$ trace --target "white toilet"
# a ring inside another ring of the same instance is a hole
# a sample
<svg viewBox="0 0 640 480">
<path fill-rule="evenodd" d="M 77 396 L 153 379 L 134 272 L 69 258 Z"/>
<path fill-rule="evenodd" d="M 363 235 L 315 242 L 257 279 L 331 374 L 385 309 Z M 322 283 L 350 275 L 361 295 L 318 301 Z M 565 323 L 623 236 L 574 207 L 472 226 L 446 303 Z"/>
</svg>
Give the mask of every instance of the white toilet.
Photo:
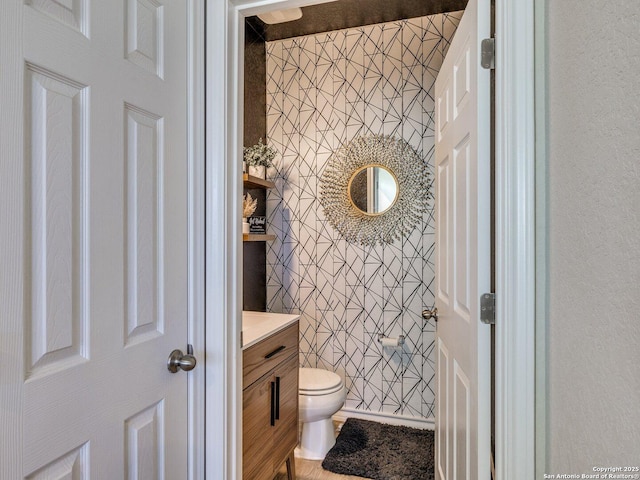
<svg viewBox="0 0 640 480">
<path fill-rule="evenodd" d="M 331 418 L 344 404 L 346 397 L 346 389 L 340 376 L 335 373 L 326 370 L 314 368 L 299 368 L 299 418 L 302 425 L 301 442 L 295 453 L 297 457 L 313 460 L 322 460 L 335 443 L 335 436 L 333 423 Z"/>
</svg>

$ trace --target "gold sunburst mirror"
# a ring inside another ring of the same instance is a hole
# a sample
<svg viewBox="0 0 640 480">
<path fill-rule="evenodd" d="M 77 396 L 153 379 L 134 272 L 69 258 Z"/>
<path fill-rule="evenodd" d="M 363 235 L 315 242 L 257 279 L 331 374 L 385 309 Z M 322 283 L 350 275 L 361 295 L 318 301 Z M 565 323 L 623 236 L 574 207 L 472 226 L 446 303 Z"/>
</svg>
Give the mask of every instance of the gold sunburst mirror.
<svg viewBox="0 0 640 480">
<path fill-rule="evenodd" d="M 324 209 L 325 216 L 329 222 L 347 241 L 364 245 L 391 243 L 412 231 L 420 220 L 428 206 L 430 182 L 426 161 L 404 140 L 389 136 L 373 135 L 358 137 L 345 144 L 333 153 L 320 179 L 320 202 Z"/>
</svg>

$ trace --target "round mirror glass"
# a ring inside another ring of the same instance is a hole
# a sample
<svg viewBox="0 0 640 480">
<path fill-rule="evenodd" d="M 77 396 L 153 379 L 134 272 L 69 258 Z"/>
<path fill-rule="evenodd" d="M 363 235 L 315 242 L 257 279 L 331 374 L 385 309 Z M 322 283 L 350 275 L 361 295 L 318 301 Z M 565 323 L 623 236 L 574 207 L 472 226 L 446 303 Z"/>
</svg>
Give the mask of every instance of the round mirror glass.
<svg viewBox="0 0 640 480">
<path fill-rule="evenodd" d="M 353 205 L 362 212 L 369 215 L 377 215 L 383 213 L 391 207 L 395 202 L 397 198 L 399 189 L 397 180 L 394 174 L 386 168 L 378 165 L 368 165 L 357 170 L 352 176 L 348 185 L 348 195 Z"/>
</svg>

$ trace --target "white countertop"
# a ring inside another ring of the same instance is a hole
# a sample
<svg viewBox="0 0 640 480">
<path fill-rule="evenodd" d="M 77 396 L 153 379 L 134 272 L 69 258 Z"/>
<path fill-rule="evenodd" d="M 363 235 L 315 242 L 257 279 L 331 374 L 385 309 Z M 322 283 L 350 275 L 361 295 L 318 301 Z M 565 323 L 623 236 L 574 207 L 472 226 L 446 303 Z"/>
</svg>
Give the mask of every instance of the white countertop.
<svg viewBox="0 0 640 480">
<path fill-rule="evenodd" d="M 243 311 L 242 322 L 242 348 L 243 350 L 266 338 L 272 334 L 281 330 L 298 320 L 301 315 L 248 311 Z"/>
</svg>

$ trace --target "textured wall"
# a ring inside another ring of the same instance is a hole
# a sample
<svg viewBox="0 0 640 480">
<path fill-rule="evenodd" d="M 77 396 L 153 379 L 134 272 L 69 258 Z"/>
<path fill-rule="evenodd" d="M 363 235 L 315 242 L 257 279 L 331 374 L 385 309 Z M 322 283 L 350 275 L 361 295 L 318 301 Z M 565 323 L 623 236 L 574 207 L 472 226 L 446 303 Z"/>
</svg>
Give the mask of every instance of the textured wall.
<svg viewBox="0 0 640 480">
<path fill-rule="evenodd" d="M 257 17 L 248 17 L 247 22 L 268 41 L 272 41 L 320 33 L 383 23 L 449 12 L 461 11 L 465 9 L 468 0 L 351 0 L 335 0 L 330 2 L 302 7 L 303 16 L 298 20 L 278 24 L 266 25 Z"/>
<path fill-rule="evenodd" d="M 266 134 L 266 63 L 264 39 L 246 21 L 245 26 L 244 75 L 244 114 L 243 145 L 248 146 L 258 143 L 259 138 L 265 138 Z M 266 311 L 266 248 L 264 242 L 243 242 L 243 310 L 260 311 Z M 264 189 L 244 189 L 244 193 L 250 193 L 252 197 L 257 199 L 258 207 L 254 215 L 266 215 L 266 193 Z"/>
<path fill-rule="evenodd" d="M 266 133 L 266 62 L 265 39 L 245 20 L 244 76 L 244 121 L 243 126 L 244 144 L 248 146 L 257 143 L 260 137 L 264 139 Z"/>
<path fill-rule="evenodd" d="M 434 108 L 432 87 L 461 13 L 432 16 L 267 43 L 267 129 L 269 141 L 282 153 L 277 159 L 276 189 L 269 192 L 267 201 L 269 228 L 279 239 L 268 246 L 267 309 L 275 312 L 301 312 L 301 361 L 304 366 L 316 366 L 335 371 L 344 376 L 349 390 L 346 407 L 427 418 L 433 416 L 434 324 L 422 321 L 420 314 L 424 306 L 432 306 L 433 262 L 434 241 L 432 211 L 427 214 L 410 237 L 384 247 L 366 248 L 345 243 L 325 220 L 318 198 L 319 179 L 332 151 L 358 135 L 381 134 L 400 136 L 430 161 L 433 155 Z M 406 335 L 407 343 L 401 351 L 383 351 L 376 339 L 380 332 L 388 336 Z"/>
<path fill-rule="evenodd" d="M 615 0 L 605 4 L 592 0 L 566 0 L 561 2 L 548 1 L 548 170 L 549 258 L 548 377 L 548 431 L 549 473 L 592 473 L 592 466 L 623 466 L 640 464 L 640 63 L 640 2 L 633 0 Z"/>
</svg>

